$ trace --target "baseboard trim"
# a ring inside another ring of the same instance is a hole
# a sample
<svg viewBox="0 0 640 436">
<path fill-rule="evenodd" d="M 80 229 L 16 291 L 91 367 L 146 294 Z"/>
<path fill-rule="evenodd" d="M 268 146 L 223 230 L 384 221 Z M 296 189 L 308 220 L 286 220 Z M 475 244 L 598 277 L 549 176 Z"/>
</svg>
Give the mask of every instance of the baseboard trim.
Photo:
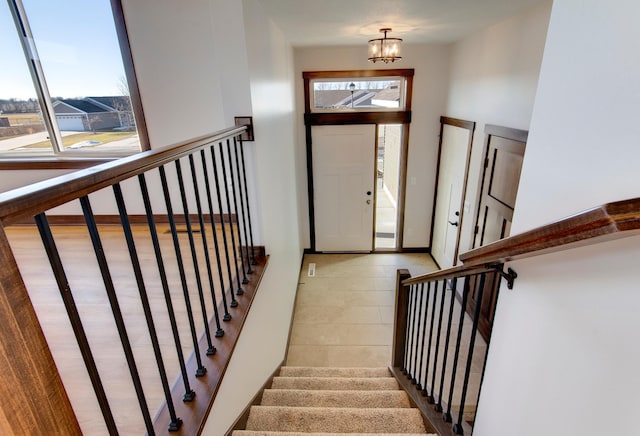
<svg viewBox="0 0 640 436">
<path fill-rule="evenodd" d="M 265 390 L 271 387 L 273 380 L 279 373 L 282 366 L 284 365 L 285 361 L 283 360 L 277 367 L 273 373 L 270 376 L 245 408 L 241 414 L 235 421 L 229 430 L 228 429 L 224 436 L 230 436 L 233 431 L 238 430 L 245 430 L 251 407 L 255 405 L 259 405 L 261 403 L 264 390 Z"/>
<path fill-rule="evenodd" d="M 386 249 L 374 251 L 369 252 L 364 254 L 378 254 L 401 253 L 419 253 L 430 254 L 430 247 L 410 247 L 406 248 L 390 249 L 386 250 Z M 352 253 L 363 254 L 362 252 L 351 252 L 347 251 L 330 253 L 332 252 L 325 253 L 321 251 L 315 251 L 310 248 L 304 248 L 303 254 L 332 254 L 341 253 L 339 254 L 348 253 Z"/>
<path fill-rule="evenodd" d="M 406 248 L 402 248 L 400 252 L 405 253 L 421 253 L 430 254 L 430 247 L 408 247 Z"/>
</svg>

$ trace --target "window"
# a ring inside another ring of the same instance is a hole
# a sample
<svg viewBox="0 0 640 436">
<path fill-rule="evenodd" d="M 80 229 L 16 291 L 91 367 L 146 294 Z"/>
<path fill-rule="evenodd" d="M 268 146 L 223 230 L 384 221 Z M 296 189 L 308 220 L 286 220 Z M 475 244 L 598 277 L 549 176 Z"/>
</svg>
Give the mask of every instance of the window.
<svg viewBox="0 0 640 436">
<path fill-rule="evenodd" d="M 312 100 L 311 111 L 316 112 L 357 111 L 396 111 L 405 109 L 405 77 L 362 77 L 360 78 L 345 78 L 311 79 L 310 84 L 310 93 Z"/>
<path fill-rule="evenodd" d="M 98 157 L 127 155 L 148 148 L 144 123 L 139 110 L 140 105 L 132 67 L 125 69 L 125 63 L 131 65 L 129 47 L 120 47 L 119 40 L 127 40 L 120 2 L 107 0 L 67 0 L 63 2 L 48 0 L 9 0 L 0 4 L 0 56 L 3 60 L 3 67 L 0 71 L 0 157 Z"/>
</svg>

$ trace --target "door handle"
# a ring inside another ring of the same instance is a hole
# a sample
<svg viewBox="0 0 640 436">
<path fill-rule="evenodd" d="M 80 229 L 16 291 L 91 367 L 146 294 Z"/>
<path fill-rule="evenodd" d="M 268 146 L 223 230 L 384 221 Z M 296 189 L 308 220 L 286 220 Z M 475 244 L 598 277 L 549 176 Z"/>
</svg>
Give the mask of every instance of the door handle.
<svg viewBox="0 0 640 436">
<path fill-rule="evenodd" d="M 448 221 L 449 224 L 453 226 L 457 226 L 456 227 L 459 225 L 459 221 L 453 222 L 452 221 Z M 458 211 L 456 211 L 455 214 L 458 218 L 460 216 L 460 212 Z"/>
</svg>

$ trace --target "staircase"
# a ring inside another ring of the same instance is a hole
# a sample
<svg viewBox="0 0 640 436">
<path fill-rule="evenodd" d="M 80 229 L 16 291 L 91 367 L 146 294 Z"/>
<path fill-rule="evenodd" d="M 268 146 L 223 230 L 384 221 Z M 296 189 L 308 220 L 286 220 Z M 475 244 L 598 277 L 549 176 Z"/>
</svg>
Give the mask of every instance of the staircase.
<svg viewBox="0 0 640 436">
<path fill-rule="evenodd" d="M 357 435 L 399 435 L 410 436 L 427 434 L 420 411 L 411 407 L 407 394 L 402 390 L 386 368 L 330 368 L 308 367 L 282 367 L 278 376 L 274 378 L 271 388 L 264 391 L 260 405 L 251 407 L 245 430 L 235 430 L 232 436 L 269 436 L 285 435 L 292 436 L 312 433 L 316 436 L 344 434 Z"/>
</svg>

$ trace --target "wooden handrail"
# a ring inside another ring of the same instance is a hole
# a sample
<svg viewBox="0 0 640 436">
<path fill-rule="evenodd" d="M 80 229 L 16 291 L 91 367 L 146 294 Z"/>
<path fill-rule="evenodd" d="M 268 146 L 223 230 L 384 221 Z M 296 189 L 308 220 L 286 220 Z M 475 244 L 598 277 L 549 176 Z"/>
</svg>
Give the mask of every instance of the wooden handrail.
<svg viewBox="0 0 640 436">
<path fill-rule="evenodd" d="M 429 281 L 450 279 L 467 275 L 473 275 L 488 271 L 484 265 L 474 266 L 461 265 L 459 266 L 453 267 L 418 276 L 416 276 L 402 282 L 403 285 L 407 286 L 415 284 L 424 283 Z"/>
<path fill-rule="evenodd" d="M 497 264 L 559 251 L 640 234 L 640 197 L 627 200 L 609 203 L 567 217 L 551 223 L 492 243 L 467 252 L 460 255 L 463 265 L 411 278 L 402 283 L 405 285 L 475 274 L 486 271 L 485 265 Z"/>
<path fill-rule="evenodd" d="M 29 218 L 47 210 L 145 172 L 188 155 L 209 143 L 221 140 L 241 133 L 246 130 L 247 126 L 239 126 L 225 129 L 170 146 L 144 152 L 36 183 L 0 194 L 0 223 L 5 226 L 18 222 L 22 219 Z"/>
</svg>

